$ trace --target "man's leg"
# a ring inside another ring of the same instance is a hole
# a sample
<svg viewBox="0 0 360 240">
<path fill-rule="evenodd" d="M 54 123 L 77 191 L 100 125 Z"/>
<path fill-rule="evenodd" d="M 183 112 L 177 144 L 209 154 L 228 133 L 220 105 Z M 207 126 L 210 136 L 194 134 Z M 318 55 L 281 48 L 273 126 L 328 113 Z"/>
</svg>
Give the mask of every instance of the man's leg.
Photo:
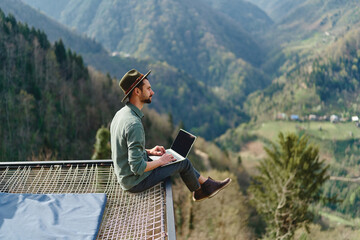
<svg viewBox="0 0 360 240">
<path fill-rule="evenodd" d="M 137 192 L 141 192 L 153 186 L 166 179 L 167 177 L 175 175 L 177 173 L 179 173 L 182 179 L 190 191 L 193 192 L 200 188 L 200 182 L 203 183 L 204 179 L 192 165 L 190 161 L 187 159 L 177 163 L 171 164 L 163 167 L 159 167 L 153 170 L 150 175 L 137 185 L 130 189 L 129 192 L 135 193 Z"/>
</svg>

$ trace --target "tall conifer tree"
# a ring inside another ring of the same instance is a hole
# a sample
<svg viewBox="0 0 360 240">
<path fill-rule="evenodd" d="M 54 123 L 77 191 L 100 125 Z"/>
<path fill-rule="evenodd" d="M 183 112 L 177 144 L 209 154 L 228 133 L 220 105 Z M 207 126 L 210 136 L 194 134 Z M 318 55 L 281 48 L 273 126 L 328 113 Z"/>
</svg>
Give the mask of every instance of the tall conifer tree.
<svg viewBox="0 0 360 240">
<path fill-rule="evenodd" d="M 320 189 L 323 184 L 328 178 L 326 173 L 328 168 L 323 161 L 319 160 L 318 148 L 308 144 L 308 137 L 304 136 L 300 137 L 292 133 L 285 136 L 281 132 L 279 135 L 279 146 L 272 143 L 272 149 L 266 148 L 268 157 L 261 162 L 258 168 L 259 172 L 249 189 L 252 194 L 252 201 L 259 213 L 263 215 L 267 225 L 267 236 L 271 239 L 291 239 L 296 229 L 304 225 L 308 231 L 308 223 L 312 220 L 313 216 L 309 210 L 309 206 L 320 199 L 321 192 Z"/>
<path fill-rule="evenodd" d="M 96 142 L 94 146 L 95 150 L 95 151 L 92 157 L 93 160 L 98 159 L 110 159 L 111 157 L 110 138 L 110 131 L 106 128 L 104 127 L 102 127 L 98 129 L 96 136 Z"/>
</svg>

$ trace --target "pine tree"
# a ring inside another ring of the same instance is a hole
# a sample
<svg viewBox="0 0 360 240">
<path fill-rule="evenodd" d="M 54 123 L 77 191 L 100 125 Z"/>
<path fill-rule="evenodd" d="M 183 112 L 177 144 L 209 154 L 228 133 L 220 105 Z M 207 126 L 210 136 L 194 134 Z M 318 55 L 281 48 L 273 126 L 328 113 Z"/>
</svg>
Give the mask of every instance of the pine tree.
<svg viewBox="0 0 360 240">
<path fill-rule="evenodd" d="M 60 38 L 59 42 L 55 42 L 54 44 L 55 48 L 55 53 L 57 61 L 61 64 L 65 61 L 66 61 L 66 56 L 67 58 L 65 47 L 61 39 Z"/>
<path fill-rule="evenodd" d="M 103 127 L 102 127 L 98 129 L 96 136 L 96 142 L 94 146 L 95 147 L 95 151 L 92 157 L 93 160 L 98 159 L 110 159 L 111 157 L 111 150 L 109 141 L 110 139 L 110 132 L 107 128 Z"/>
<path fill-rule="evenodd" d="M 250 187 L 249 190 L 252 195 L 251 200 L 260 214 L 262 214 L 267 225 L 267 236 L 271 239 L 291 239 L 296 229 L 304 225 L 308 231 L 308 223 L 312 220 L 313 216 L 309 210 L 310 204 L 317 202 L 320 198 L 320 188 L 328 178 L 326 173 L 328 168 L 323 161 L 319 160 L 318 148 L 308 144 L 308 137 L 304 136 L 300 137 L 295 134 L 291 133 L 285 136 L 281 132 L 279 135 L 279 146 L 272 143 L 272 149 L 266 148 L 268 157 L 261 162 L 258 168 L 259 172 Z"/>
</svg>

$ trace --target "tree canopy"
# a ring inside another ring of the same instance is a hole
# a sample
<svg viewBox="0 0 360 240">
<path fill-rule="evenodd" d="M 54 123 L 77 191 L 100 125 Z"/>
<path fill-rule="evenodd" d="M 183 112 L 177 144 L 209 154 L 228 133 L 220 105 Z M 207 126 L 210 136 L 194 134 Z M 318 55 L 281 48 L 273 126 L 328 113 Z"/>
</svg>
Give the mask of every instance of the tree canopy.
<svg viewBox="0 0 360 240">
<path fill-rule="evenodd" d="M 320 188 L 328 178 L 327 173 L 328 166 L 324 162 L 319 160 L 318 148 L 308 144 L 308 138 L 305 136 L 300 137 L 294 133 L 290 133 L 286 135 L 280 132 L 278 141 L 279 145 L 272 143 L 272 149 L 266 147 L 268 157 L 261 162 L 258 168 L 260 174 L 255 176 L 254 180 L 249 189 L 252 195 L 252 202 L 260 214 L 262 214 L 267 224 L 267 236 L 273 239 L 290 239 L 293 235 L 296 229 L 304 225 L 306 227 L 313 217 L 309 209 L 309 205 L 320 200 Z"/>
</svg>

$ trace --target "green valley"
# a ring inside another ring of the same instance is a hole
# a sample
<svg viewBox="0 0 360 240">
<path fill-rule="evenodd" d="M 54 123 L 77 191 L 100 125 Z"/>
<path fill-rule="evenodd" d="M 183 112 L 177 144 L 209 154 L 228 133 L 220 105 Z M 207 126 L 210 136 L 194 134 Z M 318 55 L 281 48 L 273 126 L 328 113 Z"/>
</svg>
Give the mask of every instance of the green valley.
<svg viewBox="0 0 360 240">
<path fill-rule="evenodd" d="M 360 189 L 359 185 L 360 159 L 360 135 L 359 120 L 355 118 L 360 116 L 360 8 L 358 0 L 200 0 L 196 1 L 162 0 L 139 1 L 117 0 L 63 0 L 49 4 L 47 0 L 1 0 L 0 5 L 0 150 L 1 161 L 61 159 L 89 159 L 93 152 L 96 131 L 101 127 L 107 128 L 113 115 L 123 104 L 119 102 L 123 95 L 118 86 L 119 78 L 132 67 L 144 72 L 151 68 L 150 80 L 155 93 L 152 104 L 145 110 L 144 126 L 147 146 L 160 145 L 169 146 L 178 128 L 182 127 L 200 136 L 189 158 L 201 172 L 221 178 L 228 175 L 237 180 L 225 194 L 198 205 L 192 202 L 190 194 L 174 179 L 174 202 L 178 239 L 261 239 L 267 230 L 263 217 L 250 202 L 252 195 L 250 190 L 262 162 L 273 157 L 267 150 L 275 144 L 280 132 L 309 137 L 309 146 L 319 149 L 319 158 L 326 163 L 328 178 L 320 189 L 322 199 L 311 205 L 310 214 L 314 215 L 309 228 L 299 228 L 291 239 L 359 239 Z M 335 123 L 329 122 L 332 114 L 337 116 Z M 336 195 L 338 202 L 327 201 Z"/>
<path fill-rule="evenodd" d="M 296 122 L 298 121 L 266 121 L 268 122 L 243 124 L 235 130 L 229 131 L 216 140 L 222 147 L 228 151 L 233 161 L 240 158 L 244 167 L 252 174 L 256 173 L 259 161 L 265 157 L 264 147 L 271 147 L 271 144 L 280 132 L 286 133 L 291 132 L 297 133 L 301 136 L 306 135 L 310 137 L 310 142 L 320 148 L 320 158 L 325 160 L 330 166 L 329 172 L 330 178 L 325 184 L 323 190 L 325 195 L 331 196 L 337 193 L 341 202 L 337 204 L 329 204 L 321 206 L 328 212 L 335 210 L 342 213 L 345 216 L 360 217 L 360 213 L 357 208 L 360 203 L 360 189 L 357 182 L 345 181 L 341 181 L 331 178 L 333 176 L 338 177 L 340 176 L 346 179 L 356 179 L 360 170 L 360 129 L 354 122 L 336 123 L 314 121 Z"/>
</svg>

